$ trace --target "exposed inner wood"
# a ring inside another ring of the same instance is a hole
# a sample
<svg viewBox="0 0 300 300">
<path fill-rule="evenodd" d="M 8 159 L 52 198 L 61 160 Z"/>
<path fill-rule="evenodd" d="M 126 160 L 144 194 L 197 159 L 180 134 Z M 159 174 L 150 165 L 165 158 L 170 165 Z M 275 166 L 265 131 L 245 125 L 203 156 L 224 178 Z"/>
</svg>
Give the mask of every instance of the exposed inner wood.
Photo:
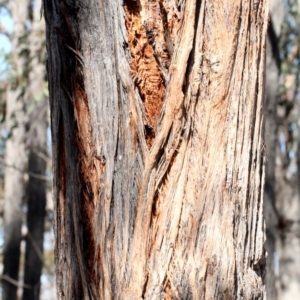
<svg viewBox="0 0 300 300">
<path fill-rule="evenodd" d="M 73 90 L 75 119 L 77 127 L 77 133 L 76 142 L 78 149 L 79 171 L 81 187 L 81 214 L 83 231 L 82 236 L 83 257 L 86 262 L 86 266 L 89 270 L 89 275 L 88 280 L 94 282 L 97 280 L 94 265 L 94 257 L 97 255 L 95 230 L 94 213 L 99 200 L 99 192 L 101 187 L 102 181 L 101 179 L 105 170 L 105 158 L 96 156 L 94 144 L 91 138 L 92 135 L 90 121 L 90 114 L 88 105 L 87 96 L 84 90 L 83 82 L 79 82 L 76 86 L 78 88 Z M 94 295 L 97 292 L 93 291 Z M 79 230 L 77 233 L 80 234 Z"/>
<path fill-rule="evenodd" d="M 144 105 L 146 115 L 145 134 L 147 144 L 150 148 L 155 137 L 156 126 L 164 103 L 166 85 L 168 81 L 170 63 L 173 52 L 175 35 L 180 23 L 180 13 L 175 5 L 170 5 L 169 0 L 166 5 L 163 1 L 154 0 L 150 1 L 132 1 L 128 0 L 124 2 L 125 17 L 126 17 L 125 23 L 127 29 L 129 46 L 132 60 L 132 76 L 137 86 Z"/>
</svg>

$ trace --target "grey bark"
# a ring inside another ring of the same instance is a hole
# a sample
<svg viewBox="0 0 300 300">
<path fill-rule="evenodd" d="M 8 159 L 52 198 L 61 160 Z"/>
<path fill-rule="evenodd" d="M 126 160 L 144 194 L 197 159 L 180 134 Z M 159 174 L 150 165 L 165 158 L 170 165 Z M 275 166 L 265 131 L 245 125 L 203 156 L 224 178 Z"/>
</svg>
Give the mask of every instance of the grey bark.
<svg viewBox="0 0 300 300">
<path fill-rule="evenodd" d="M 264 284 L 265 269 L 263 204 L 262 200 L 264 171 L 263 167 L 262 110 L 264 93 L 265 43 L 268 13 L 268 2 L 228 1 L 225 6 L 224 1 L 123 1 L 55 1 L 45 0 L 45 9 L 53 153 L 54 195 L 55 208 L 56 270 L 59 299 L 263 299 L 265 295 Z"/>
</svg>

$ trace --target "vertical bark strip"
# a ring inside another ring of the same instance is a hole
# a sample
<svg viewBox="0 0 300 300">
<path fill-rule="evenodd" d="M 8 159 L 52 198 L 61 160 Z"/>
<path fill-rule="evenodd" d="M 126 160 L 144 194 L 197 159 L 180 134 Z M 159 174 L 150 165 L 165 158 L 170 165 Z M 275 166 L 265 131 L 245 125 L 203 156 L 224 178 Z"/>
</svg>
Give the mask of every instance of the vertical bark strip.
<svg viewBox="0 0 300 300">
<path fill-rule="evenodd" d="M 56 251 L 57 280 L 60 299 L 218 299 L 258 299 L 264 297 L 264 223 L 262 214 L 263 170 L 262 109 L 264 92 L 265 42 L 268 13 L 268 1 L 204 1 L 146 0 L 132 1 L 55 1 L 45 0 L 50 98 L 53 142 Z"/>
</svg>

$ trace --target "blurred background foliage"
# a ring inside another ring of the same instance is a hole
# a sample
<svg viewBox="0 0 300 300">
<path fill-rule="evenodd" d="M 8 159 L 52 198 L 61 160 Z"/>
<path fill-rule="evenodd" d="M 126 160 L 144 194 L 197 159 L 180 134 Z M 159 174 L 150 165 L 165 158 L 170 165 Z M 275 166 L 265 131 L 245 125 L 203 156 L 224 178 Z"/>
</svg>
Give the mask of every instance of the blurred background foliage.
<svg viewBox="0 0 300 300">
<path fill-rule="evenodd" d="M 45 64 L 46 58 L 44 21 L 41 14 L 41 0 L 0 0 L 0 243 L 1 247 L 0 258 L 1 287 L 0 292 L 2 299 L 12 300 L 17 299 L 55 299 L 55 289 L 52 228 L 53 210 L 51 194 L 51 137 L 49 125 L 48 92 Z M 268 253 L 267 291 L 268 299 L 300 299 L 300 136 L 300 0 L 271 0 L 270 19 L 267 48 L 266 91 L 265 117 L 266 123 L 265 141 L 266 147 L 266 170 L 265 211 L 267 235 L 266 248 Z"/>
</svg>

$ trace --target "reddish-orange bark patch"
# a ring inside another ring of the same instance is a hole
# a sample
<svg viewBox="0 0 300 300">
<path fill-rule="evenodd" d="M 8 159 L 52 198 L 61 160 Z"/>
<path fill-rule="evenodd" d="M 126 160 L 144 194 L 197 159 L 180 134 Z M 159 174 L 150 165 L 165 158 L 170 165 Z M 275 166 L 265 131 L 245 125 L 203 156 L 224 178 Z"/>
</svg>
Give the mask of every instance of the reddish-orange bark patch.
<svg viewBox="0 0 300 300">
<path fill-rule="evenodd" d="M 83 229 L 83 235 L 84 255 L 87 259 L 88 267 L 90 271 L 90 275 L 89 280 L 96 281 L 95 275 L 94 269 L 96 246 L 94 232 L 94 212 L 100 189 L 102 175 L 103 175 L 105 167 L 105 162 L 96 155 L 90 121 L 90 115 L 87 98 L 84 88 L 83 83 L 79 82 L 75 87 L 73 91 L 74 111 L 75 119 L 77 127 L 76 142 L 78 150 L 78 156 L 81 187 L 81 213 Z"/>
<path fill-rule="evenodd" d="M 154 26 L 156 20 L 159 24 L 159 20 L 151 16 L 148 23 L 143 22 L 138 4 L 127 1 L 124 6 L 126 17 L 126 26 L 128 34 L 128 39 L 132 62 L 132 74 L 136 79 L 136 83 L 145 107 L 147 125 L 145 127 L 146 140 L 149 147 L 151 146 L 155 135 L 155 131 L 156 123 L 161 111 L 163 105 L 165 93 L 165 80 L 160 64 L 159 59 L 166 69 L 169 59 L 168 54 L 162 46 L 161 52 L 155 51 L 155 44 L 159 39 L 160 35 L 156 25 Z"/>
<path fill-rule="evenodd" d="M 168 81 L 169 73 L 169 68 L 173 52 L 174 46 L 177 42 L 177 34 L 182 22 L 181 4 L 179 4 L 175 1 L 167 0 L 151 0 L 147 1 L 143 0 L 138 1 L 124 0 L 125 20 L 128 36 L 129 48 L 131 53 L 132 63 L 132 75 L 138 88 L 145 107 L 146 117 L 145 135 L 147 144 L 150 148 L 155 137 L 155 127 L 163 106 L 165 95 L 166 85 Z"/>
</svg>

